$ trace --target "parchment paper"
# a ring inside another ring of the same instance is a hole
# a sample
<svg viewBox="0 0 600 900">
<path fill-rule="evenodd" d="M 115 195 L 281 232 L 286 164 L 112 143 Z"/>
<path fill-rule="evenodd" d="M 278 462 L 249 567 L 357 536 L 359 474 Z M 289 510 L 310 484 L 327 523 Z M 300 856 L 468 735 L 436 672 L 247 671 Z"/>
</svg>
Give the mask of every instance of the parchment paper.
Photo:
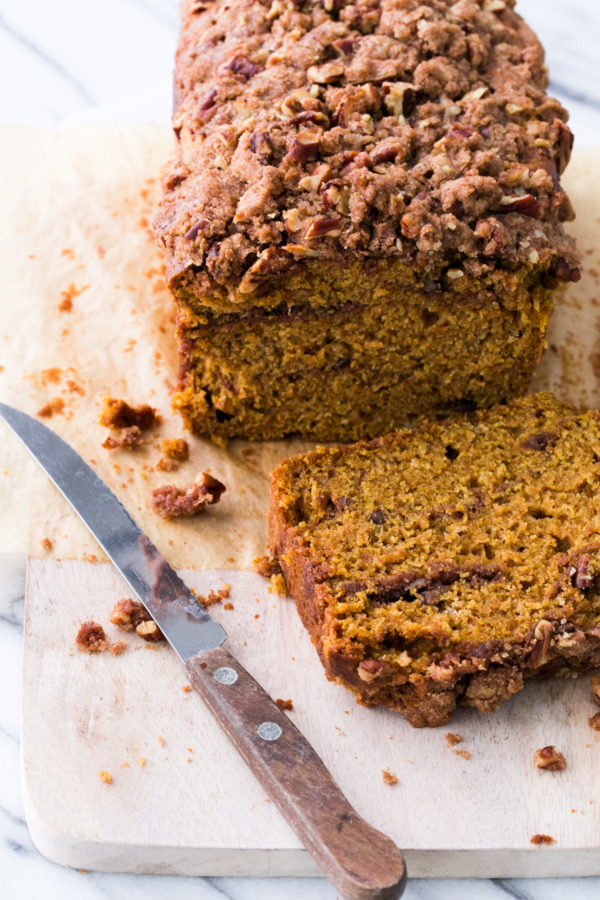
<svg viewBox="0 0 600 900">
<path fill-rule="evenodd" d="M 313 445 L 298 441 L 262 443 L 231 442 L 226 450 L 189 435 L 191 458 L 172 474 L 155 470 L 163 438 L 183 435 L 182 423 L 169 407 L 177 366 L 172 303 L 163 281 L 162 260 L 149 227 L 159 194 L 159 172 L 171 148 L 170 128 L 148 124 L 93 125 L 53 134 L 10 125 L 0 128 L 0 171 L 2 175 L 0 218 L 0 399 L 33 414 L 56 397 L 64 400 L 64 409 L 45 421 L 91 463 L 162 552 L 179 568 L 246 568 L 265 548 L 270 471 L 280 459 Z M 585 264 L 583 279 L 562 293 L 552 320 L 546 351 L 534 383 L 534 389 L 549 388 L 573 404 L 600 407 L 600 163 L 594 150 L 577 151 L 564 179 L 579 217 L 572 229 L 578 240 Z M 94 540 L 14 437 L 0 424 L 0 552 L 23 551 L 35 555 L 105 558 Z M 106 392 L 135 404 L 148 402 L 159 409 L 164 420 L 152 434 L 148 446 L 131 452 L 101 448 L 108 431 L 97 424 L 101 398 Z M 226 483 L 227 490 L 220 503 L 192 520 L 165 521 L 150 509 L 150 490 L 165 482 L 187 484 L 199 471 L 208 471 Z M 42 550 L 44 537 L 52 541 L 52 550 Z M 59 310 L 70 298 L 73 310 Z"/>
</svg>

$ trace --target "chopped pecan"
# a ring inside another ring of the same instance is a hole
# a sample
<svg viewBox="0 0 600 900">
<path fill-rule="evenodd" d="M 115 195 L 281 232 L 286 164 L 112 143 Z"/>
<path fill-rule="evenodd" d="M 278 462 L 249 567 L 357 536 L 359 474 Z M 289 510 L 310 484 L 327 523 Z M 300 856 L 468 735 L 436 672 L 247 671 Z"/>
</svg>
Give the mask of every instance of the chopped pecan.
<svg viewBox="0 0 600 900">
<path fill-rule="evenodd" d="M 310 81 L 319 84 L 330 84 L 342 77 L 345 72 L 345 66 L 342 62 L 331 61 L 321 65 L 317 65 L 309 67 L 307 74 Z"/>
<path fill-rule="evenodd" d="M 140 601 L 129 598 L 123 598 L 114 605 L 109 616 L 109 621 L 124 631 L 134 631 L 140 623 L 149 621 L 151 617 L 149 613 Z"/>
<path fill-rule="evenodd" d="M 165 640 L 164 636 L 155 621 L 151 619 L 147 621 L 142 622 L 136 626 L 136 632 L 145 642 L 154 643 Z"/>
<path fill-rule="evenodd" d="M 273 155 L 273 148 L 271 140 L 267 132 L 254 132 L 250 139 L 250 146 L 251 152 L 257 155 L 259 162 L 263 165 L 267 165 L 271 162 Z"/>
<path fill-rule="evenodd" d="M 530 840 L 531 843 L 535 845 L 550 845 L 556 843 L 555 839 L 548 835 L 544 834 L 535 834 Z"/>
<path fill-rule="evenodd" d="M 320 189 L 321 185 L 331 174 L 331 170 L 328 164 L 323 163 L 317 166 L 311 175 L 304 176 L 299 182 L 298 185 L 301 190 L 312 191 L 317 191 Z"/>
<path fill-rule="evenodd" d="M 295 161 L 304 162 L 313 161 L 318 158 L 320 145 L 320 135 L 307 131 L 297 133 L 293 140 L 286 156 L 290 161 Z"/>
<path fill-rule="evenodd" d="M 390 672 L 390 664 L 384 661 L 373 659 L 367 659 L 360 662 L 357 671 L 359 677 L 363 682 L 370 683 Z"/>
<path fill-rule="evenodd" d="M 341 220 L 333 218 L 315 219 L 309 227 L 306 233 L 306 238 L 310 239 L 318 237 L 338 237 L 341 233 Z"/>
<path fill-rule="evenodd" d="M 184 239 L 190 241 L 195 240 L 200 233 L 208 228 L 210 224 L 208 220 L 204 218 L 202 218 L 193 225 L 190 228 L 184 235 Z"/>
<path fill-rule="evenodd" d="M 537 768 L 555 771 L 566 769 L 567 765 L 564 755 L 556 750 L 554 745 L 549 745 L 536 751 L 534 755 L 534 763 Z"/>
<path fill-rule="evenodd" d="M 542 211 L 542 207 L 539 201 L 532 194 L 525 194 L 524 196 L 516 195 L 503 197 L 500 203 L 500 207 L 498 211 L 503 212 L 507 211 L 520 213 L 527 216 L 538 219 L 541 218 Z"/>
<path fill-rule="evenodd" d="M 397 117 L 407 117 L 414 108 L 416 100 L 416 91 L 413 85 L 405 82 L 383 82 L 382 89 L 384 96 L 384 103 L 387 110 Z"/>
<path fill-rule="evenodd" d="M 216 105 L 217 89 L 213 87 L 208 93 L 197 109 L 195 115 L 196 120 L 201 124 L 207 123 L 216 110 Z"/>
<path fill-rule="evenodd" d="M 530 660 L 534 668 L 539 668 L 548 662 L 550 655 L 550 648 L 554 630 L 552 623 L 542 618 L 537 624 L 534 631 L 535 643 L 532 650 Z"/>
<path fill-rule="evenodd" d="M 342 38 L 334 41 L 332 45 L 336 51 L 341 56 L 350 56 L 355 52 L 358 45 L 358 39 L 348 38 Z"/>
<path fill-rule="evenodd" d="M 236 56 L 225 66 L 226 71 L 231 71 L 234 75 L 239 75 L 248 79 L 252 77 L 262 70 L 262 66 L 253 63 L 243 56 Z"/>
<path fill-rule="evenodd" d="M 575 560 L 571 568 L 569 573 L 571 577 L 573 585 L 577 590 L 584 591 L 588 590 L 595 585 L 596 578 L 591 569 L 592 563 L 590 555 L 586 553 Z"/>
</svg>

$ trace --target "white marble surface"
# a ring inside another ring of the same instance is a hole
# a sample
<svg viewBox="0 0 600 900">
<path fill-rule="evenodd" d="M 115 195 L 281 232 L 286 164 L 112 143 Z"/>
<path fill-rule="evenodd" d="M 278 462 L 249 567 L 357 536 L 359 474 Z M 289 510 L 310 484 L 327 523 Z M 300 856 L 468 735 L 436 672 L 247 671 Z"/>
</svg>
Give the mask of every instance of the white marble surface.
<svg viewBox="0 0 600 900">
<path fill-rule="evenodd" d="M 62 128 L 93 120 L 135 119 L 169 121 L 172 58 L 178 27 L 178 0 L 53 0 L 0 0 L 0 120 L 48 128 Z M 161 900 L 165 898 L 208 900 L 224 896 L 233 900 L 334 900 L 336 892 L 322 879 L 210 879 L 113 875 L 65 870 L 42 858 L 32 845 L 24 818 L 19 775 L 19 737 L 21 646 L 23 612 L 24 558 L 3 554 L 0 534 L 0 681 L 4 687 L 0 692 L 0 898 L 8 900 L 53 899 Z M 571 110 L 571 125 L 580 144 L 600 145 L 600 68 L 597 61 L 600 42 L 600 3 L 596 0 L 519 0 L 519 8 L 546 46 L 553 93 Z M 541 880 L 435 880 L 410 883 L 405 896 L 410 900 L 501 900 L 502 896 L 530 900 L 590 900 L 600 896 L 600 878 Z"/>
</svg>

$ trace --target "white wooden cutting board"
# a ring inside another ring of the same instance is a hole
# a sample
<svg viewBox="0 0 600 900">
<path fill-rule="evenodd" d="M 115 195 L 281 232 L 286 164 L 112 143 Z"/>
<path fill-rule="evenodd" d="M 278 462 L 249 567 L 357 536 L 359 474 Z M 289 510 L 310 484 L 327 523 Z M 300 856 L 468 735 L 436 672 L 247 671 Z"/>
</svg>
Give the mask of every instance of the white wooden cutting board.
<svg viewBox="0 0 600 900">
<path fill-rule="evenodd" d="M 151 649 L 135 635 L 125 635 L 127 651 L 117 657 L 104 653 L 92 656 L 74 650 L 73 641 L 80 623 L 90 618 L 103 624 L 112 641 L 122 636 L 107 620 L 112 604 L 129 592 L 110 564 L 31 560 L 29 566 L 26 613 L 23 710 L 23 761 L 27 816 L 34 842 L 43 854 L 57 862 L 79 868 L 121 872 L 220 875 L 315 875 L 316 867 L 193 692 L 183 692 L 186 676 L 175 654 L 165 646 Z M 445 729 L 413 730 L 398 714 L 359 707 L 345 689 L 329 684 L 291 601 L 268 592 L 264 579 L 250 572 L 222 572 L 223 578 L 183 571 L 184 580 L 201 594 L 228 581 L 234 611 L 212 606 L 213 615 L 228 629 L 229 647 L 275 698 L 294 700 L 290 716 L 315 747 L 356 809 L 405 850 L 410 877 L 600 875 L 600 734 L 589 727 L 587 718 L 594 713 L 588 677 L 531 684 L 490 717 L 463 709 Z M 539 772 L 532 763 L 535 749 L 554 743 L 569 762 L 565 772 Z M 470 759 L 463 759 L 446 746 L 445 731 L 459 732 Z M 529 842 L 536 832 L 553 836 L 555 845 L 536 847 Z M 388 769 L 399 778 L 394 787 L 383 784 L 382 769 Z M 99 770 L 112 773 L 113 784 L 102 783 Z"/>
</svg>

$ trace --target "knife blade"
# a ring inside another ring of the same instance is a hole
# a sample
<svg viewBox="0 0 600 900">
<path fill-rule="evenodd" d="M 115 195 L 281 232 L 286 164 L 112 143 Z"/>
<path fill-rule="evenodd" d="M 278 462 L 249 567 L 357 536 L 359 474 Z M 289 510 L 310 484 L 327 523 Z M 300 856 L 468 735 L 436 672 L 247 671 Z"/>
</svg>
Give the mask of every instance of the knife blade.
<svg viewBox="0 0 600 900">
<path fill-rule="evenodd" d="M 95 537 L 182 660 L 192 684 L 254 774 L 331 882 L 347 900 L 394 900 L 402 895 L 406 881 L 406 870 L 401 852 L 390 839 L 366 823 L 348 802 L 313 748 L 267 693 L 222 645 L 227 632 L 215 622 L 151 541 L 143 533 L 113 493 L 80 456 L 51 429 L 15 408 L 0 403 L 0 416 L 21 441 Z"/>
</svg>

